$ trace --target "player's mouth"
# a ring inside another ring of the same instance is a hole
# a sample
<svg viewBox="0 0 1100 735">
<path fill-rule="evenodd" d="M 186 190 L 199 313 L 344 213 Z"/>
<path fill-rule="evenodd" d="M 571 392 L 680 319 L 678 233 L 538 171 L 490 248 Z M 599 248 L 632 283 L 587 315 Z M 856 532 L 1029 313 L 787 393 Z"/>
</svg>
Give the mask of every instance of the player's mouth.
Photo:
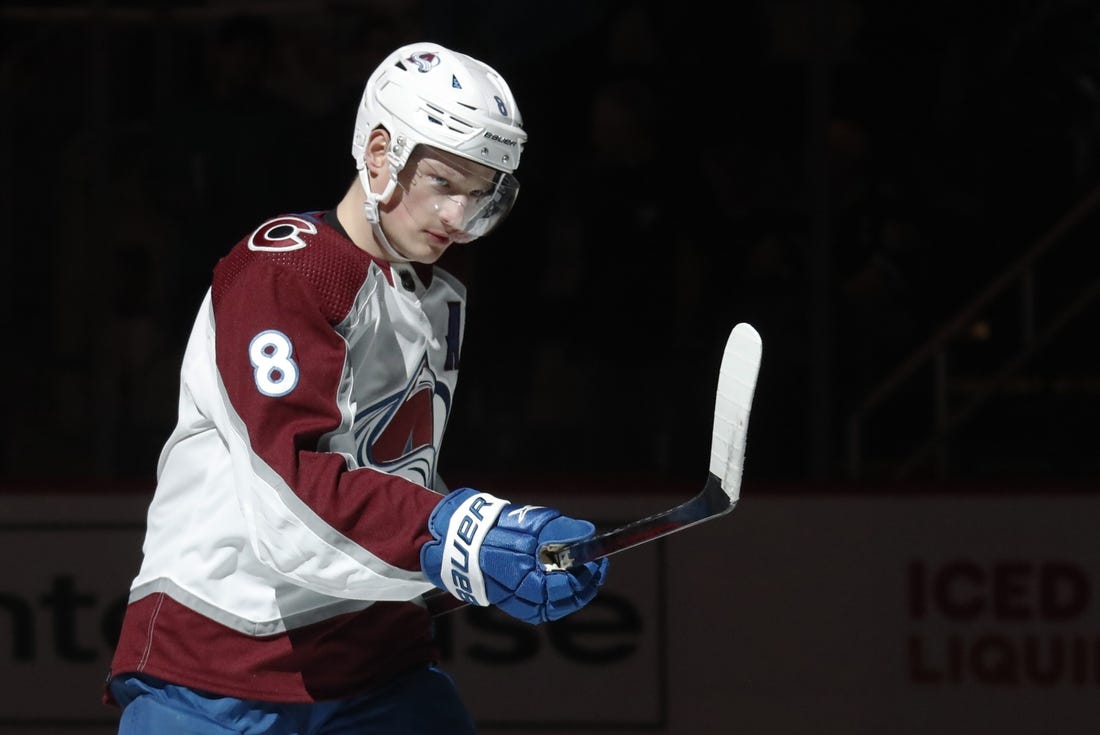
<svg viewBox="0 0 1100 735">
<path fill-rule="evenodd" d="M 451 244 L 452 238 L 445 233 L 435 231 L 427 230 L 427 233 L 432 243 L 438 247 L 445 247 Z"/>
</svg>

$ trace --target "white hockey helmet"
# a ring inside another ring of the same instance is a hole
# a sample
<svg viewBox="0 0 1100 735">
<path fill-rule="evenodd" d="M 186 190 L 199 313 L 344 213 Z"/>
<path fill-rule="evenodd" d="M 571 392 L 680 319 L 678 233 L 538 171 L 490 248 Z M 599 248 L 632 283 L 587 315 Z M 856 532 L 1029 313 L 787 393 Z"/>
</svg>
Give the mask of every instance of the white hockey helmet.
<svg viewBox="0 0 1100 735">
<path fill-rule="evenodd" d="M 471 212 L 462 226 L 469 240 L 487 233 L 506 216 L 518 193 L 518 183 L 514 176 L 527 137 L 511 90 L 501 75 L 483 62 L 433 43 L 422 42 L 404 46 L 391 53 L 372 74 L 364 88 L 355 123 L 352 153 L 367 195 L 365 213 L 387 250 L 392 250 L 381 231 L 378 205 L 391 197 L 399 175 L 416 145 L 431 146 L 496 170 L 492 196 L 483 207 Z M 390 133 L 389 161 L 392 178 L 381 194 L 372 193 L 363 157 L 369 134 L 380 125 Z"/>
</svg>

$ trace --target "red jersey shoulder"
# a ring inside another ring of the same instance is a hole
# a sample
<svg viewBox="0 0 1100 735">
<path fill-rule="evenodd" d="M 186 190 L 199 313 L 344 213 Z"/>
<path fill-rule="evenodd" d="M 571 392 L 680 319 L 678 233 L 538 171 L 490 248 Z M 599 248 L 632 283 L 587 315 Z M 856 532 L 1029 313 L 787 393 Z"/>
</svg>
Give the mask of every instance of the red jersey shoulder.
<svg viewBox="0 0 1100 735">
<path fill-rule="evenodd" d="M 338 322 L 347 314 L 373 263 L 377 263 L 384 272 L 388 272 L 388 264 L 374 259 L 323 220 L 317 213 L 303 214 L 283 214 L 265 221 L 239 242 L 216 266 L 213 284 L 215 307 L 222 296 L 232 291 L 233 285 L 242 274 L 257 266 L 267 272 L 289 275 L 308 284 L 331 322 Z"/>
</svg>

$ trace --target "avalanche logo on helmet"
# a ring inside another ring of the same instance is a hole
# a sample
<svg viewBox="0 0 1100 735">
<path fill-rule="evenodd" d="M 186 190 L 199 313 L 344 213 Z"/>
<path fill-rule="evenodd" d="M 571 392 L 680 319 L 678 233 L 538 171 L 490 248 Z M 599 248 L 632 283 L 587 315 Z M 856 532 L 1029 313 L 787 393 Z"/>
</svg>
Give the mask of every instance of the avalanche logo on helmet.
<svg viewBox="0 0 1100 735">
<path fill-rule="evenodd" d="M 411 55 L 406 59 L 416 65 L 421 73 L 426 73 L 439 64 L 440 60 L 438 55 L 432 52 L 422 52 Z"/>
</svg>

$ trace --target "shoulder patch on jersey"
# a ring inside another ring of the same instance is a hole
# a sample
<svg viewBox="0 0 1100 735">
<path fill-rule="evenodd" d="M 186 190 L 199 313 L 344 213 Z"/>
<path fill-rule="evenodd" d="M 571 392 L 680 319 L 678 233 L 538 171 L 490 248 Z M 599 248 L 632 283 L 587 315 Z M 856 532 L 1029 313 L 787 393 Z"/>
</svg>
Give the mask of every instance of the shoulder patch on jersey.
<svg viewBox="0 0 1100 735">
<path fill-rule="evenodd" d="M 283 215 L 264 222 L 250 235 L 247 241 L 248 250 L 270 252 L 283 252 L 301 249 L 308 246 L 304 236 L 317 234 L 317 228 L 315 223 L 301 217 L 290 215 Z"/>
</svg>

